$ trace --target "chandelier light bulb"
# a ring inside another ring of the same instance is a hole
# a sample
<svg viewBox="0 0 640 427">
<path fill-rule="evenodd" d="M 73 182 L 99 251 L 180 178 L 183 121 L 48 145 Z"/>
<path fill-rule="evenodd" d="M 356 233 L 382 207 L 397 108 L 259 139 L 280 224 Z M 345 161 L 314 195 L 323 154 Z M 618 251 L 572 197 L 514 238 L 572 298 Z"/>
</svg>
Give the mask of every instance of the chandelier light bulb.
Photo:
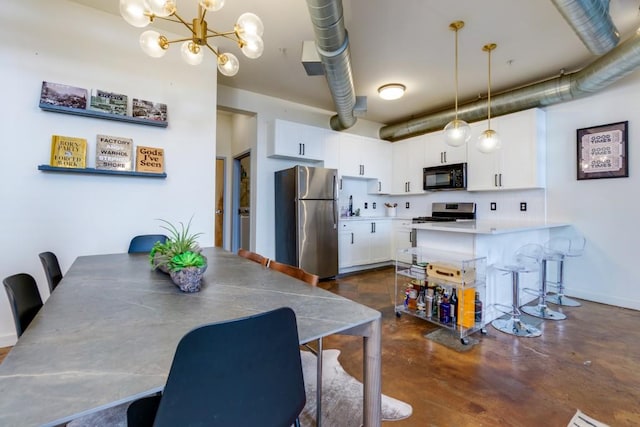
<svg viewBox="0 0 640 427">
<path fill-rule="evenodd" d="M 152 30 L 147 30 L 141 34 L 139 41 L 142 49 L 145 53 L 151 57 L 155 58 L 159 58 L 165 55 L 168 45 L 164 45 L 162 42 L 163 38 L 166 42 L 166 38 L 156 31 Z"/>
<path fill-rule="evenodd" d="M 225 0 L 200 0 L 199 3 L 202 7 L 209 11 L 213 11 L 212 12 L 220 10 L 224 5 L 225 4 Z"/>
<path fill-rule="evenodd" d="M 487 129 L 481 134 L 476 142 L 476 148 L 481 152 L 485 154 L 489 154 L 495 152 L 501 148 L 501 141 L 497 132 L 491 129 Z"/>
<path fill-rule="evenodd" d="M 185 62 L 191 65 L 199 65 L 202 61 L 204 56 L 203 51 L 200 46 L 192 41 L 185 41 L 181 47 L 181 56 Z"/>
<path fill-rule="evenodd" d="M 465 144 L 471 137 L 471 129 L 468 123 L 462 120 L 454 119 L 445 126 L 444 131 L 444 136 L 446 144 L 453 147 L 459 147 Z"/>
<path fill-rule="evenodd" d="M 249 58 L 254 59 L 259 58 L 263 54 L 264 48 L 264 43 L 261 37 L 256 37 L 245 41 L 241 49 L 245 56 Z"/>
<path fill-rule="evenodd" d="M 264 26 L 260 18 L 256 15 L 249 12 L 241 14 L 236 23 L 237 29 L 238 27 L 239 36 L 246 40 L 256 36 L 262 37 L 264 30 Z"/>
<path fill-rule="evenodd" d="M 171 15 L 176 12 L 176 0 L 144 0 L 153 14 L 159 17 L 167 17 Z"/>
<path fill-rule="evenodd" d="M 218 58 L 218 70 L 224 75 L 230 77 L 236 75 L 239 69 L 239 62 L 236 56 L 231 53 L 221 53 Z"/>
<path fill-rule="evenodd" d="M 121 16 L 125 19 L 126 22 L 135 27 L 140 28 L 146 27 L 151 21 L 146 4 L 145 0 L 120 0 L 119 8 Z"/>
</svg>

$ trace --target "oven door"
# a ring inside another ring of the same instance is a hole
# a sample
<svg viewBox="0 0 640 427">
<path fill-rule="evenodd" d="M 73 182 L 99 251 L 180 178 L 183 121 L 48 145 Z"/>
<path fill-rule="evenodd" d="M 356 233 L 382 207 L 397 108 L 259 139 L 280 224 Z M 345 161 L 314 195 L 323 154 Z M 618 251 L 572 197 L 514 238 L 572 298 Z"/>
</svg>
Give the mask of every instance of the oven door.
<svg viewBox="0 0 640 427">
<path fill-rule="evenodd" d="M 446 165 L 434 167 L 428 167 L 423 169 L 423 190 L 459 190 L 466 189 L 466 163 L 460 163 L 458 164 Z"/>
</svg>

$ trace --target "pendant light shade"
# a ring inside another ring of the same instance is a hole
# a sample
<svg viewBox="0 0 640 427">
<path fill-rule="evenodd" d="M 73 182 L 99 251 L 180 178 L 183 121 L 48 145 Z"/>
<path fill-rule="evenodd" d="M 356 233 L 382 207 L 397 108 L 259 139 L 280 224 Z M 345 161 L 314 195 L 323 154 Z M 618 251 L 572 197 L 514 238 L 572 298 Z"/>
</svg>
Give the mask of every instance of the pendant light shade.
<svg viewBox="0 0 640 427">
<path fill-rule="evenodd" d="M 483 51 L 488 52 L 488 89 L 487 106 L 488 114 L 487 129 L 481 134 L 476 142 L 476 148 L 481 152 L 487 154 L 497 151 L 501 146 L 501 142 L 498 134 L 495 130 L 491 129 L 491 53 L 497 46 L 496 44 L 492 43 L 483 46 Z"/>
<path fill-rule="evenodd" d="M 458 119 L 458 31 L 464 27 L 464 21 L 455 21 L 449 25 L 450 30 L 455 31 L 455 118 L 444 127 L 444 136 L 446 144 L 453 147 L 458 147 L 463 145 L 471 138 L 471 129 L 468 123 Z"/>
</svg>

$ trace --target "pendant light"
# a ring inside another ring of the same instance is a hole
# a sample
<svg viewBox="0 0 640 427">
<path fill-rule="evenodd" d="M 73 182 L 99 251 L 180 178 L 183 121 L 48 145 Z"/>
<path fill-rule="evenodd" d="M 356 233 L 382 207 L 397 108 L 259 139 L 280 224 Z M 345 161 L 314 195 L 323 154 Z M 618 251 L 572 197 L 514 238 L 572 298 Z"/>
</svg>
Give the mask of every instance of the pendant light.
<svg viewBox="0 0 640 427">
<path fill-rule="evenodd" d="M 449 25 L 449 29 L 455 32 L 455 118 L 444 127 L 444 136 L 446 144 L 453 147 L 458 147 L 463 145 L 471 138 L 471 129 L 468 123 L 458 119 L 458 31 L 464 27 L 464 21 L 454 21 Z"/>
<path fill-rule="evenodd" d="M 476 147 L 480 152 L 488 154 L 498 150 L 501 146 L 501 142 L 498 133 L 491 129 L 491 52 L 498 46 L 494 43 L 484 45 L 482 50 L 488 53 L 488 87 L 487 106 L 488 114 L 487 129 L 479 137 L 476 143 Z"/>
</svg>

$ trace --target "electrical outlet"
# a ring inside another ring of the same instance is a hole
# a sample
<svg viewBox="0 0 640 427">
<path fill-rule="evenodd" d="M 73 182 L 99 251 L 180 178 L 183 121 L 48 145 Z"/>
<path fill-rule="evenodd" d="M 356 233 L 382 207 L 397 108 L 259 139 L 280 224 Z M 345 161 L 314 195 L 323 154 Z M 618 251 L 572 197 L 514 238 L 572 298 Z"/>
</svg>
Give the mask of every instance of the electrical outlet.
<svg viewBox="0 0 640 427">
<path fill-rule="evenodd" d="M 520 211 L 527 211 L 527 203 L 525 202 L 521 202 L 520 205 Z"/>
<path fill-rule="evenodd" d="M 496 202 L 491 202 L 490 205 L 490 209 L 491 211 L 495 211 L 497 210 L 497 206 Z"/>
<path fill-rule="evenodd" d="M 368 209 L 368 202 L 364 202 L 364 209 Z"/>
<path fill-rule="evenodd" d="M 376 202 L 372 202 L 372 209 L 376 209 Z"/>
<path fill-rule="evenodd" d="M 408 209 L 410 208 L 410 202 L 406 202 L 405 204 L 405 208 Z"/>
</svg>

